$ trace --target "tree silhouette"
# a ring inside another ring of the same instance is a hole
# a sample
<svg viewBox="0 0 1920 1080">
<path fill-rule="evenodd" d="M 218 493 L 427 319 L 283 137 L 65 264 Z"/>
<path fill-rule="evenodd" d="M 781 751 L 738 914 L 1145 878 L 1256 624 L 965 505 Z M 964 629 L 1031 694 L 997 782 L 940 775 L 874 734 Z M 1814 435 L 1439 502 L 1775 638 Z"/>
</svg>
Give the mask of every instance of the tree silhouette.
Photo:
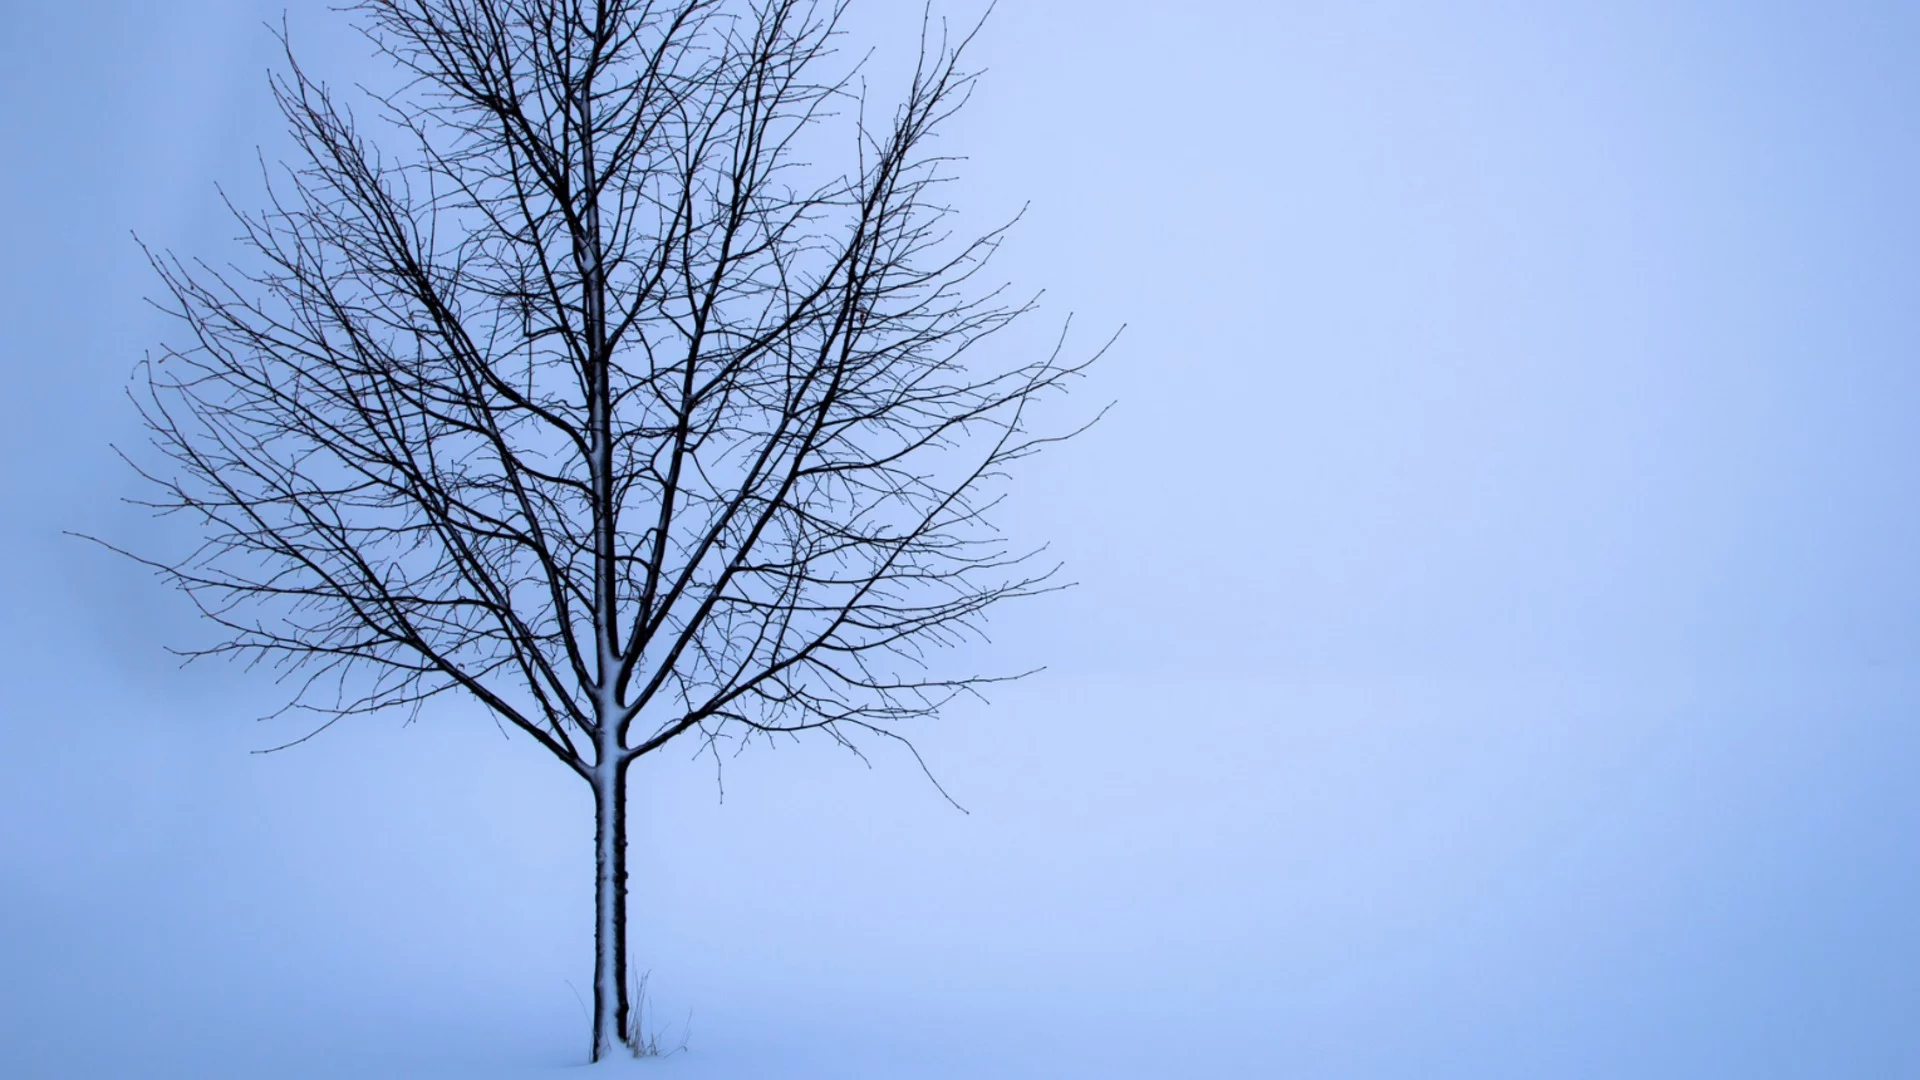
<svg viewBox="0 0 1920 1080">
<path fill-rule="evenodd" d="M 194 518 L 204 543 L 180 559 L 134 555 L 188 593 L 222 633 L 220 643 L 187 652 L 264 662 L 293 674 L 290 706 L 332 721 L 464 691 L 592 786 L 596 827 L 593 1058 L 635 1042 L 627 995 L 625 784 L 631 762 L 682 737 L 711 741 L 814 730 L 851 747 L 993 679 L 941 672 L 931 651 L 973 635 L 991 604 L 1056 588 L 1053 572 L 988 524 L 1008 465 L 1053 440 L 1027 425 L 1028 405 L 1085 371 L 1060 352 L 994 365 L 981 344 L 1031 307 L 976 279 L 1004 230 L 955 241 L 938 190 L 948 165 L 929 140 L 967 97 L 975 76 L 958 66 L 969 41 L 928 24 L 903 99 L 875 122 L 857 70 L 826 78 L 845 3 L 598 0 L 365 0 L 362 30 L 407 78 L 359 117 L 293 59 L 272 86 L 297 148 L 257 212 L 237 209 L 243 264 L 228 267 L 149 253 L 187 337 L 142 365 L 133 391 L 158 453 L 134 465 L 157 491 L 141 503 Z M 811 164 L 839 151 L 842 168 Z"/>
</svg>

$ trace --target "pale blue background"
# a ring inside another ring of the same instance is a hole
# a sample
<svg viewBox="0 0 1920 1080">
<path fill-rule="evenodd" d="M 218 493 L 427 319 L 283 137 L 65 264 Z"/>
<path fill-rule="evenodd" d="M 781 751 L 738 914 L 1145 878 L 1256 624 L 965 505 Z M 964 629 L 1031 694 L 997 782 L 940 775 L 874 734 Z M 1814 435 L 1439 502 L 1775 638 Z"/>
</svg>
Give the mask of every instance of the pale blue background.
<svg viewBox="0 0 1920 1080">
<path fill-rule="evenodd" d="M 982 226 L 1032 201 L 1001 269 L 1048 294 L 1035 345 L 1071 310 L 1081 342 L 1130 328 L 1063 421 L 1119 399 L 1101 427 L 1027 469 L 1005 522 L 1015 536 L 1052 540 L 1082 587 L 995 621 L 998 658 L 1049 662 L 1049 672 L 923 729 L 920 746 L 971 816 L 947 808 L 902 755 L 879 752 L 874 771 L 818 746 L 762 751 L 728 764 L 720 805 L 711 764 L 665 753 L 636 773 L 635 947 L 671 1031 L 692 1011 L 691 1051 L 662 1067 L 670 1076 L 1851 1078 L 1920 1076 L 1920 468 L 1920 5 L 1885 3 L 1051 3 L 1003 2 L 980 44 L 988 78 L 946 144 L 971 158 L 958 202 Z M 217 258 L 230 235 L 210 182 L 252 201 L 255 146 L 276 157 L 280 130 L 263 93 L 277 4 L 8 3 L 0 43 L 6 475 L 0 632 L 0 1074 L 36 1076 L 520 1075 L 575 1063 L 585 1048 L 589 840 L 585 788 L 468 709 L 354 723 L 285 755 L 249 756 L 289 732 L 252 724 L 276 691 L 228 666 L 176 671 L 159 646 L 197 633 L 183 600 L 58 532 L 140 537 L 154 526 L 111 500 L 135 490 L 106 445 L 139 438 L 120 387 L 164 325 L 140 300 L 154 288 L 127 233 Z M 309 66 L 341 82 L 384 77 L 335 17 L 303 4 L 290 17 Z M 881 44 L 876 92 L 911 42 L 918 6 L 865 3 L 854 45 Z"/>
</svg>

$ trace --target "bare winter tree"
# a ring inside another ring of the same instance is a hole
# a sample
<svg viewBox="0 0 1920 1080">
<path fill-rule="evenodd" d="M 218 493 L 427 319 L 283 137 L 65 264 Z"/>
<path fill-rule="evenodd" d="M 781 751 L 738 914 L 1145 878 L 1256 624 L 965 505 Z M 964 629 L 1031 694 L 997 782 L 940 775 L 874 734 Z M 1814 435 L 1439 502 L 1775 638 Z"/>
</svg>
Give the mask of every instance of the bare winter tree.
<svg viewBox="0 0 1920 1080">
<path fill-rule="evenodd" d="M 1052 353 L 995 366 L 979 346 L 1029 307 L 975 281 L 1001 232 L 955 241 L 938 190 L 946 163 L 929 140 L 969 93 L 963 40 L 930 33 L 900 102 L 874 116 L 854 72 L 826 77 L 844 0 L 363 0 L 364 31 L 407 78 L 358 117 L 293 61 L 273 86 L 298 148 L 258 212 L 236 210 L 246 256 L 231 268 L 155 254 L 168 308 L 188 334 L 143 367 L 134 392 L 159 453 L 138 467 L 158 492 L 143 502 L 196 520 L 205 543 L 183 559 L 142 559 L 187 592 L 222 632 L 219 644 L 189 653 L 267 662 L 294 674 L 292 707 L 332 721 L 463 691 L 543 747 L 592 787 L 596 826 L 593 1057 L 635 1040 L 627 1000 L 625 781 L 631 762 L 684 736 L 705 742 L 813 730 L 852 747 L 990 679 L 938 672 L 930 650 L 973 634 L 990 604 L 1051 589 L 1053 571 L 1002 541 L 986 520 L 1007 466 L 1050 440 L 1025 424 L 1028 406 L 1086 368 Z M 841 150 L 842 168 L 812 164 Z"/>
</svg>

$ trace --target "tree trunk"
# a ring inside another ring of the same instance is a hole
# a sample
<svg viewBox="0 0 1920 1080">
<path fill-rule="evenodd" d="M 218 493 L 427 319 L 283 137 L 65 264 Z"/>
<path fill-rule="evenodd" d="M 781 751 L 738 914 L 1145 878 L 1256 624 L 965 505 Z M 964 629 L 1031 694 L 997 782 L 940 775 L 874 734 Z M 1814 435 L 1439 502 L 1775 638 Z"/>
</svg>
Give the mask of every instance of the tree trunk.
<svg viewBox="0 0 1920 1080">
<path fill-rule="evenodd" d="M 630 1045 L 635 1035 L 629 1029 L 626 923 L 626 762 L 602 761 L 594 779 L 596 826 L 595 894 L 596 904 L 593 1036 L 592 1060 L 597 1061 L 611 1053 L 615 1045 Z"/>
</svg>

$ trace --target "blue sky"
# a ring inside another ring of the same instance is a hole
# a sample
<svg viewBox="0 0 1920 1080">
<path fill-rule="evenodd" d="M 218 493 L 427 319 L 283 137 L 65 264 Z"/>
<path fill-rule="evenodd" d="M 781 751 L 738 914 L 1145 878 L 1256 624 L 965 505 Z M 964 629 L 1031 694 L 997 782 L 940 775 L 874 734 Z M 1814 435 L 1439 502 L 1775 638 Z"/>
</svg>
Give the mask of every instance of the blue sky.
<svg viewBox="0 0 1920 1080">
<path fill-rule="evenodd" d="M 899 754 L 870 770 L 820 746 L 763 750 L 729 762 L 722 805 L 710 763 L 664 753 L 635 773 L 635 948 L 667 1017 L 694 1016 L 685 1075 L 1496 1077 L 1902 1077 L 1920 1069 L 1916 755 L 1920 755 L 1920 423 L 1920 128 L 1920 7 L 1888 3 L 1002 4 L 980 42 L 986 80 L 946 137 L 966 161 L 956 204 L 981 226 L 1029 207 L 999 267 L 1046 299 L 1018 346 L 1042 347 L 1069 311 L 1082 344 L 1128 328 L 1061 421 L 1118 403 L 1092 433 L 1028 464 L 1003 523 L 1014 536 L 1050 541 L 1080 586 L 995 620 L 996 656 L 1049 671 L 926 728 L 918 743 L 970 816 L 948 808 Z M 18 5 L 0 47 L 9 386 L 0 665 L 0 1072 L 119 1075 L 131 1061 L 192 1075 L 340 1068 L 541 1070 L 580 1052 L 589 924 L 587 796 L 557 765 L 466 709 L 363 722 L 270 758 L 273 685 L 230 667 L 175 669 L 160 647 L 197 633 L 183 601 L 59 533 L 152 528 L 113 500 L 135 489 L 107 445 L 138 440 L 124 378 L 165 328 L 130 236 L 218 259 L 230 237 L 212 182 L 247 202 L 280 134 L 264 90 L 277 5 L 203 0 L 180 4 Z M 308 66 L 341 82 L 384 77 L 337 18 L 311 4 L 288 16 Z M 911 43 L 918 11 L 868 2 L 852 18 L 855 41 L 877 45 L 876 90 Z"/>
</svg>

